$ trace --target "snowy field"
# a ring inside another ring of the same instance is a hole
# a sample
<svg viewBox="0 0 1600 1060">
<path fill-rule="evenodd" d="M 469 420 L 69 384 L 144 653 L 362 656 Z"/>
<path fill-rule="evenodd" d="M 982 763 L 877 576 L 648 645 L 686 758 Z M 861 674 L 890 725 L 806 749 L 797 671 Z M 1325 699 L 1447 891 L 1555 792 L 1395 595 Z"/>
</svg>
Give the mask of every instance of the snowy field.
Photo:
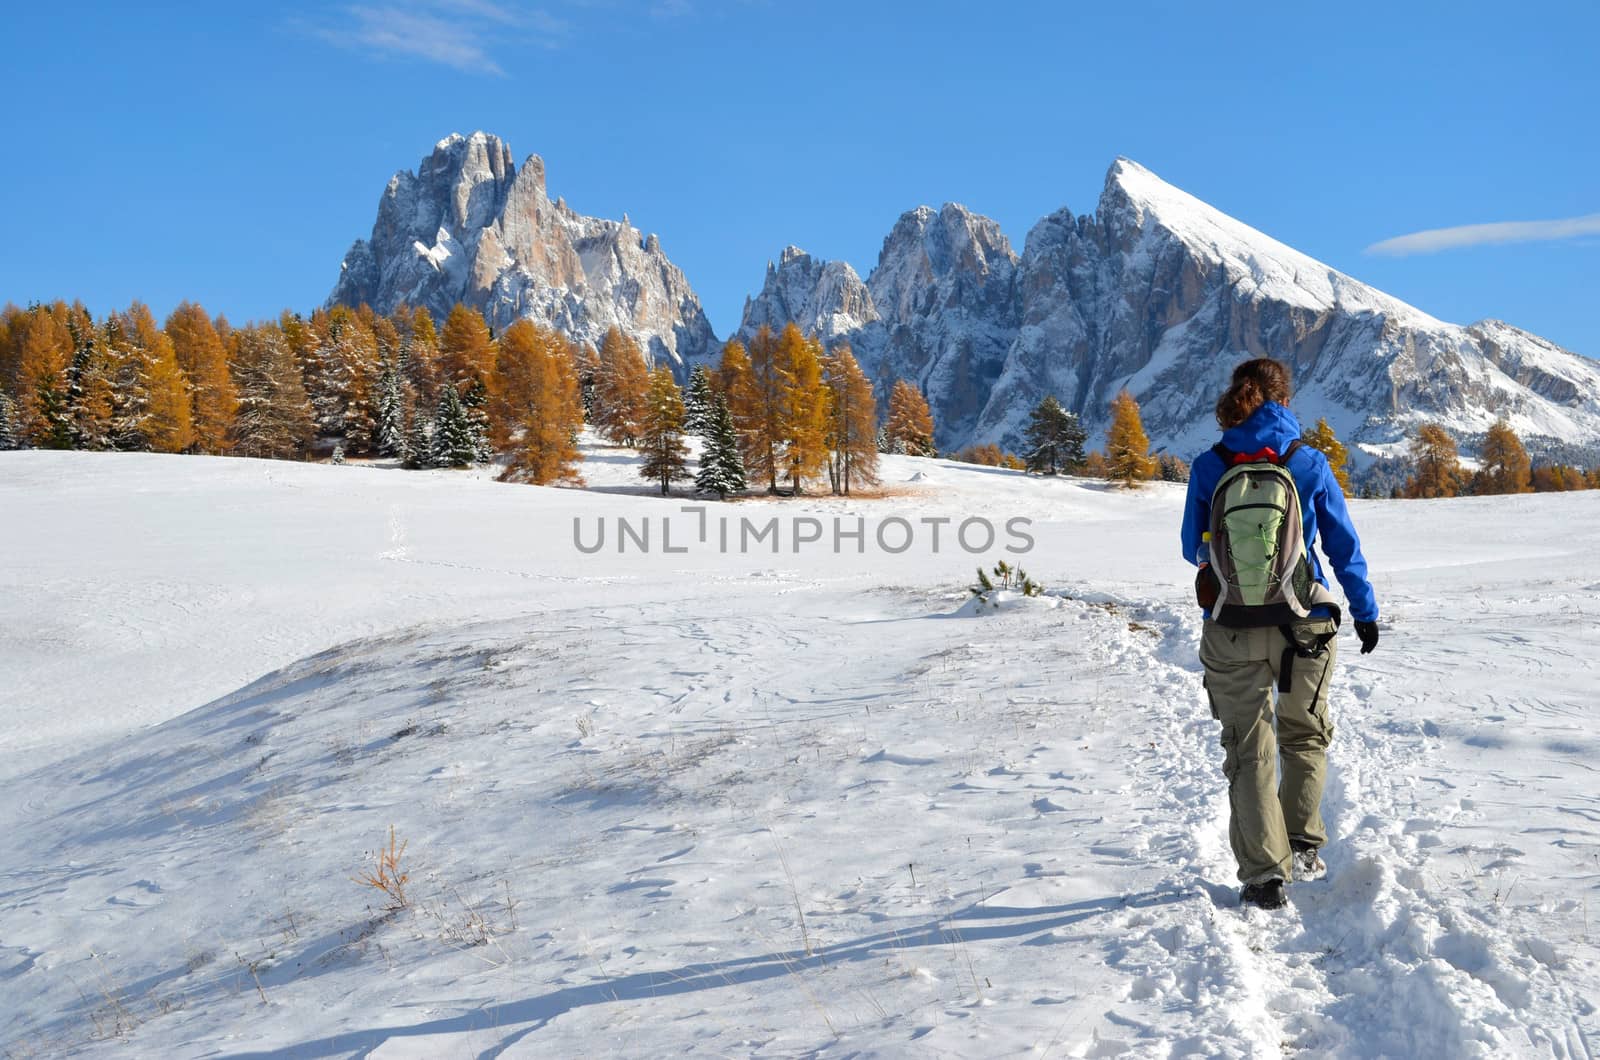
<svg viewBox="0 0 1600 1060">
<path fill-rule="evenodd" d="M 1215 723 L 1204 706 L 1195 651 L 1200 626 L 1176 543 L 1182 488 L 1156 485 L 1137 494 L 937 461 L 888 459 L 885 498 L 708 504 L 702 517 L 639 487 L 626 454 L 591 449 L 586 490 L 509 487 L 469 474 L 128 454 L 0 453 L 0 1056 L 310 1057 L 599 1056 L 1593 1056 L 1600 1047 L 1600 632 L 1600 493 L 1353 505 L 1385 613 L 1380 651 L 1361 658 L 1346 631 L 1335 687 L 1326 880 L 1293 886 L 1287 911 L 1237 908 Z M 1002 558 L 1010 518 L 1034 519 L 1023 564 L 1050 594 L 984 613 L 966 602 L 973 566 Z M 406 907 L 356 883 L 392 827 L 405 845 Z M 777 516 L 781 546 L 721 553 L 717 526 Z M 1000 527 L 997 546 L 971 556 L 951 538 L 974 515 Z M 867 519 L 864 553 L 831 549 L 833 519 Z M 652 524 L 651 552 L 616 551 L 616 520 Z M 605 549 L 587 556 L 574 544 L 573 519 L 612 530 Z M 913 528 L 910 548 L 885 554 L 875 533 L 893 518 Z M 816 519 L 825 540 L 793 549 L 797 518 Z"/>
</svg>

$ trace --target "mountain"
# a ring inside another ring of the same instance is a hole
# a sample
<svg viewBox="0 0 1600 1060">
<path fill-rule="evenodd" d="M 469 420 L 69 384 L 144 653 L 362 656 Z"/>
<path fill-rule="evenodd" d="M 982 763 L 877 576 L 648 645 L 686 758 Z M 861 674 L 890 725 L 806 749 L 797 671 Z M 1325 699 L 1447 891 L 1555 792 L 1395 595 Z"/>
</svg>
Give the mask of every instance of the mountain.
<svg viewBox="0 0 1600 1060">
<path fill-rule="evenodd" d="M 899 218 L 864 285 L 808 283 L 807 276 L 842 275 L 842 263 L 820 262 L 791 247 L 747 306 L 740 333 L 791 319 L 833 341 L 849 341 L 874 379 L 909 378 L 924 386 L 945 448 L 992 440 L 1016 448 L 1029 411 L 1047 393 L 1081 414 L 1092 432 L 1105 429 L 1110 398 L 1126 386 L 1140 402 L 1154 445 L 1189 455 L 1215 438 L 1212 404 L 1238 360 L 1268 354 L 1291 363 L 1296 382 L 1295 406 L 1307 419 L 1325 415 L 1343 438 L 1359 443 L 1358 461 L 1401 448 L 1419 422 L 1437 420 L 1469 444 L 1502 414 L 1533 444 L 1590 447 L 1600 444 L 1600 365 L 1496 320 L 1463 327 L 1443 322 L 1325 265 L 1212 208 L 1126 158 L 1110 167 L 1096 213 L 1077 217 L 1065 208 L 1037 222 L 1017 257 L 994 222 L 955 205 L 914 210 Z M 870 311 L 859 301 L 862 288 L 872 297 Z"/>
<path fill-rule="evenodd" d="M 682 271 L 666 257 L 655 234 L 645 236 L 624 217 L 620 222 L 584 216 L 547 194 L 543 160 L 531 154 L 518 170 L 508 146 L 496 137 L 479 131 L 468 137 L 453 135 L 439 142 L 417 170 L 396 172 L 383 192 L 370 238 L 356 241 L 345 257 L 329 304 L 369 304 L 384 314 L 403 304 L 426 308 L 441 319 L 459 301 L 482 311 L 496 329 L 524 317 L 554 326 L 578 340 L 594 344 L 614 325 L 637 340 L 656 359 L 676 363 L 713 356 L 719 346 L 704 312 Z"/>
</svg>

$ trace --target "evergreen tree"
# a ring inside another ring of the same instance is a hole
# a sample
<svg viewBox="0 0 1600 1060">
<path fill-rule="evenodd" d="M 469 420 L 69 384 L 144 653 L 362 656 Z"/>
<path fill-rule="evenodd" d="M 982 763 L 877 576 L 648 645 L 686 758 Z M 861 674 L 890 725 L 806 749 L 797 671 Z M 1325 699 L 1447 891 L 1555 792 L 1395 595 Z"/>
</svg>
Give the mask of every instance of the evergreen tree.
<svg viewBox="0 0 1600 1060">
<path fill-rule="evenodd" d="M 176 453 L 187 449 L 194 441 L 192 411 L 188 387 L 169 338 L 156 323 L 147 306 L 136 302 L 126 312 L 117 315 L 111 344 L 114 366 L 112 440 L 118 449 Z"/>
<path fill-rule="evenodd" d="M 1025 437 L 1028 448 L 1025 462 L 1026 470 L 1049 475 L 1081 469 L 1085 459 L 1084 446 L 1087 436 L 1076 415 L 1063 408 L 1054 396 L 1047 396 L 1031 413 Z"/>
<path fill-rule="evenodd" d="M 1531 492 L 1533 488 L 1530 459 L 1519 438 L 1504 419 L 1499 419 L 1487 432 L 1481 453 L 1482 467 L 1474 479 L 1475 492 L 1482 494 L 1513 494 Z"/>
<path fill-rule="evenodd" d="M 829 391 L 827 441 L 831 455 L 829 467 L 831 483 L 835 492 L 848 495 L 853 485 L 871 486 L 877 484 L 878 447 L 875 427 L 876 403 L 871 384 L 847 344 L 840 344 L 824 362 L 825 383 Z"/>
<path fill-rule="evenodd" d="M 19 427 L 16 420 L 14 403 L 4 392 L 0 392 L 0 451 L 11 451 L 21 448 L 22 443 Z"/>
<path fill-rule="evenodd" d="M 1138 404 L 1129 391 L 1123 390 L 1114 399 L 1111 406 L 1112 422 L 1108 431 L 1106 455 L 1108 479 L 1122 482 L 1126 488 L 1135 488 L 1141 482 L 1154 476 L 1157 467 L 1149 454 L 1149 439 L 1143 427 Z"/>
<path fill-rule="evenodd" d="M 685 418 L 684 423 L 684 432 L 697 436 L 704 436 L 709 431 L 713 401 L 713 389 L 710 371 L 705 364 L 698 364 L 690 371 L 688 383 L 684 393 Z"/>
<path fill-rule="evenodd" d="M 1190 468 L 1187 462 L 1174 454 L 1162 453 L 1155 458 L 1156 464 L 1156 476 L 1160 481 L 1178 483 L 1186 483 L 1190 476 Z"/>
<path fill-rule="evenodd" d="M 1416 471 L 1406 490 L 1407 496 L 1415 498 L 1430 498 L 1453 497 L 1459 494 L 1463 476 L 1460 468 L 1456 444 L 1443 427 L 1435 423 L 1427 423 L 1422 426 L 1412 443 L 1411 452 Z"/>
<path fill-rule="evenodd" d="M 427 416 L 416 410 L 412 415 L 402 458 L 404 467 L 408 469 L 424 469 L 433 467 L 433 436 L 432 425 Z"/>
<path fill-rule="evenodd" d="M 1319 418 L 1315 427 L 1305 432 L 1302 438 L 1304 444 L 1321 452 L 1326 456 L 1331 469 L 1345 496 L 1351 496 L 1350 470 L 1348 450 L 1336 436 L 1325 418 Z"/>
<path fill-rule="evenodd" d="M 73 447 L 86 450 L 103 450 L 111 447 L 111 426 L 113 411 L 113 367 L 96 330 L 91 325 L 79 337 L 79 345 L 68 371 L 68 407 Z"/>
<path fill-rule="evenodd" d="M 478 447 L 471 421 L 455 386 L 447 382 L 434 421 L 430 464 L 436 467 L 462 468 L 471 465 L 478 458 Z"/>
<path fill-rule="evenodd" d="M 936 455 L 934 440 L 934 424 L 926 398 L 918 388 L 905 379 L 898 379 L 891 389 L 887 418 L 885 426 L 892 451 L 912 456 L 929 457 Z"/>
<path fill-rule="evenodd" d="M 304 455 L 317 430 L 310 412 L 310 400 L 287 340 L 280 329 L 268 323 L 234 331 L 234 356 L 231 375 L 238 387 L 238 407 L 230 434 L 235 454 L 287 460 Z"/>
<path fill-rule="evenodd" d="M 316 431 L 311 408 L 294 355 L 282 330 L 273 324 L 242 328 L 233 333 L 232 377 L 238 389 L 239 405 L 229 434 L 233 451 L 244 456 L 285 459 L 301 457 L 310 445 Z"/>
<path fill-rule="evenodd" d="M 716 493 L 723 501 L 729 494 L 741 492 L 747 487 L 738 439 L 726 398 L 722 393 L 714 393 L 706 439 L 695 481 L 697 493 Z"/>
<path fill-rule="evenodd" d="M 671 372 L 666 366 L 659 366 L 651 372 L 645 415 L 641 426 L 640 447 L 646 458 L 639 472 L 642 477 L 660 483 L 662 495 L 666 495 L 673 480 L 688 478 L 686 459 L 688 450 L 683 441 L 684 403 Z"/>
<path fill-rule="evenodd" d="M 379 376 L 377 400 L 375 450 L 380 456 L 393 457 L 403 456 L 405 445 L 404 399 L 401 388 L 399 366 L 393 362 L 386 362 Z"/>
</svg>

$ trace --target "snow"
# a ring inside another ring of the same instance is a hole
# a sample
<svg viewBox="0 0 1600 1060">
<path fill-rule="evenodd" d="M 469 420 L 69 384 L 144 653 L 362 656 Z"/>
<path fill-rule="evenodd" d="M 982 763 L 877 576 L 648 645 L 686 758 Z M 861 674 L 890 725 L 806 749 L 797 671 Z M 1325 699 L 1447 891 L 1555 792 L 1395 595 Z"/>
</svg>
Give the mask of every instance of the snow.
<svg viewBox="0 0 1600 1060">
<path fill-rule="evenodd" d="M 501 486 L 478 474 L 126 454 L 0 454 L 0 530 L 0 1050 L 14 1055 L 313 1056 L 842 1055 L 1591 1056 L 1600 1035 L 1600 818 L 1593 690 L 1600 575 L 1600 494 L 1354 504 L 1386 617 L 1379 651 L 1360 657 L 1346 634 L 1334 687 L 1327 880 L 1293 886 L 1287 911 L 1237 909 L 1215 725 L 1205 708 L 1195 653 L 1199 625 L 1175 542 L 1182 487 L 1136 491 L 940 461 L 886 458 L 885 497 L 715 503 L 650 497 L 630 455 L 589 444 L 588 490 Z M 779 552 L 579 553 L 573 519 L 671 520 L 673 539 L 699 546 L 689 503 L 720 519 L 906 520 L 920 530 L 907 553 L 801 546 L 785 526 Z M 405 846 L 410 905 L 387 914 L 381 894 L 354 883 L 393 826 Z M 960 522 L 1031 517 L 1032 552 L 968 554 L 951 543 Z M 1048 594 L 973 607 L 974 566 L 1020 561 Z M 949 519 L 937 555 L 923 520 Z"/>
<path fill-rule="evenodd" d="M 1108 175 L 1108 182 L 1120 186 L 1139 211 L 1196 251 L 1228 267 L 1233 274 L 1248 281 L 1263 297 L 1313 309 L 1377 313 L 1416 328 L 1437 329 L 1449 326 L 1403 302 L 1362 283 L 1261 232 L 1172 185 L 1129 158 L 1117 158 Z"/>
</svg>

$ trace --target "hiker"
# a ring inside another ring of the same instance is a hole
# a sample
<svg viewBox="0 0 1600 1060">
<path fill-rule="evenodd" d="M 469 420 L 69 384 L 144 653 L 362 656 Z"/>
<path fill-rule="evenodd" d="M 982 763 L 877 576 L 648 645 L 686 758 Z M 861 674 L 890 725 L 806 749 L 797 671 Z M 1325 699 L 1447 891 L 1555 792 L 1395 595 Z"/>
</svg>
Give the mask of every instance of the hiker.
<svg viewBox="0 0 1600 1060">
<path fill-rule="evenodd" d="M 1215 408 L 1222 442 L 1193 460 L 1181 534 L 1184 557 L 1197 565 L 1196 598 L 1206 613 L 1199 652 L 1212 714 L 1221 722 L 1230 803 L 1230 841 L 1242 883 L 1241 902 L 1273 910 L 1286 904 L 1286 882 L 1320 878 L 1327 870 L 1318 852 L 1328 839 L 1320 811 L 1328 746 L 1334 730 L 1327 702 L 1340 612 L 1312 546 L 1319 543 L 1343 589 L 1363 654 L 1373 651 L 1379 639 L 1377 603 L 1344 496 L 1324 454 L 1301 442 L 1302 427 L 1289 408 L 1289 370 L 1275 359 L 1261 358 L 1240 363 Z M 1299 507 L 1299 525 L 1285 514 Z"/>
</svg>

